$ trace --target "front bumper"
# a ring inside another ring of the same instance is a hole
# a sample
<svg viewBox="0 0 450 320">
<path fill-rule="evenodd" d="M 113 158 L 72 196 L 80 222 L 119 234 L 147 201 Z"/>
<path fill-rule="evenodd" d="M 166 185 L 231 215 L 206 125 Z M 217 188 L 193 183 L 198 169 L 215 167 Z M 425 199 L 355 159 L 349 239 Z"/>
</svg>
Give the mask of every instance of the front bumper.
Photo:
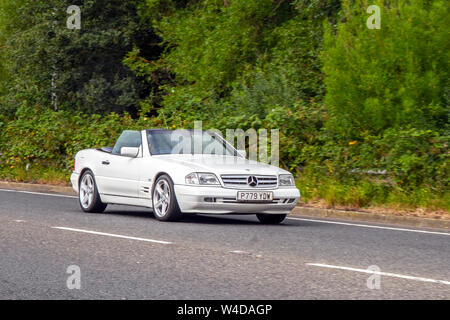
<svg viewBox="0 0 450 320">
<path fill-rule="evenodd" d="M 298 189 L 294 187 L 290 188 L 280 188 L 268 190 L 256 189 L 253 191 L 272 191 L 274 199 L 273 202 L 265 203 L 255 203 L 237 202 L 236 199 L 238 189 L 230 189 L 219 186 L 215 187 L 179 185 L 175 185 L 174 187 L 179 206 L 182 212 L 187 213 L 200 213 L 223 214 L 235 213 L 238 214 L 257 213 L 274 214 L 289 214 L 291 210 L 295 207 L 300 197 L 300 193 Z"/>
</svg>

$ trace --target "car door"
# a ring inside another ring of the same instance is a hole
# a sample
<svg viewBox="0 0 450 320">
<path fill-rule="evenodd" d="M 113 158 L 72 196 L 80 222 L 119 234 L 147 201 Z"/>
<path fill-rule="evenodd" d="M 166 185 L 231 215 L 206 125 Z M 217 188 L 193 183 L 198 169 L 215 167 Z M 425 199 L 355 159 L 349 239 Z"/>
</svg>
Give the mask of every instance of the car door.
<svg viewBox="0 0 450 320">
<path fill-rule="evenodd" d="M 101 194 L 131 198 L 138 198 L 139 180 L 140 167 L 142 163 L 142 148 L 141 133 L 138 131 L 125 130 L 121 135 L 117 141 L 111 153 L 105 153 L 100 159 L 97 175 L 97 179 L 99 184 L 99 190 Z M 140 151 L 136 157 L 130 157 L 121 155 L 121 149 L 124 147 L 128 147 L 139 148 Z"/>
</svg>

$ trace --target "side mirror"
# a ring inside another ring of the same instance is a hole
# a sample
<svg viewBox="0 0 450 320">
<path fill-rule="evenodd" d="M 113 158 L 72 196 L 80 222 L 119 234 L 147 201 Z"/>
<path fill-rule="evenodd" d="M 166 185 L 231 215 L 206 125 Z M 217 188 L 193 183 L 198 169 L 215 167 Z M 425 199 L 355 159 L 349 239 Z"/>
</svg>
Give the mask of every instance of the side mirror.
<svg viewBox="0 0 450 320">
<path fill-rule="evenodd" d="M 121 156 L 123 156 L 135 158 L 139 153 L 139 148 L 137 147 L 122 147 L 120 153 Z"/>
<path fill-rule="evenodd" d="M 244 149 L 242 150 L 237 150 L 240 155 L 245 158 L 246 158 L 247 154 L 246 155 L 246 150 Z"/>
</svg>

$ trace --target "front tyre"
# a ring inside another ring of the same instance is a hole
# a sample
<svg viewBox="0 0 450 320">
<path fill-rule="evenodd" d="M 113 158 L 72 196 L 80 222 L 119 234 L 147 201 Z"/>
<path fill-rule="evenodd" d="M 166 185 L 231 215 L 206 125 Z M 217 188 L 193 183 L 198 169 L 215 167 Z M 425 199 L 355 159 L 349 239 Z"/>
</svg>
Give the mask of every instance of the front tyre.
<svg viewBox="0 0 450 320">
<path fill-rule="evenodd" d="M 94 175 L 91 170 L 86 170 L 83 174 L 80 180 L 79 185 L 79 203 L 81 208 L 84 212 L 99 213 L 103 212 L 106 208 L 107 204 L 101 202 L 95 180 Z"/>
<path fill-rule="evenodd" d="M 161 221 L 173 221 L 180 220 L 182 216 L 176 197 L 174 190 L 173 183 L 169 176 L 164 174 L 159 177 L 156 181 L 153 189 L 152 198 L 153 210 L 155 218 Z"/>
<path fill-rule="evenodd" d="M 285 220 L 285 219 L 287 215 L 285 214 L 257 214 L 257 217 L 260 222 L 264 224 L 278 224 Z"/>
</svg>

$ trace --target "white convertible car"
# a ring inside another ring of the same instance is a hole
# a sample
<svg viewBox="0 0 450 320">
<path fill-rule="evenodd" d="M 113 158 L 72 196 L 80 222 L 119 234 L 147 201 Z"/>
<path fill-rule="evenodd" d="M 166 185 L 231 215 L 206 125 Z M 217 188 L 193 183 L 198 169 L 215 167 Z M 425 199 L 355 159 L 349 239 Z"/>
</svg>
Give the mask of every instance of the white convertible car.
<svg viewBox="0 0 450 320">
<path fill-rule="evenodd" d="M 80 208 L 86 212 L 103 212 L 108 204 L 121 204 L 153 208 L 153 213 L 158 220 L 167 221 L 180 219 L 184 213 L 234 214 L 255 214 L 262 223 L 274 224 L 282 222 L 298 202 L 300 194 L 295 185 L 293 177 L 288 171 L 266 164 L 245 159 L 245 151 L 239 151 L 217 134 L 208 131 L 192 130 L 170 130 L 150 129 L 152 130 L 134 131 L 126 130 L 121 135 L 113 148 L 91 149 L 82 150 L 76 154 L 74 170 L 70 178 L 74 189 L 79 195 Z"/>
</svg>

